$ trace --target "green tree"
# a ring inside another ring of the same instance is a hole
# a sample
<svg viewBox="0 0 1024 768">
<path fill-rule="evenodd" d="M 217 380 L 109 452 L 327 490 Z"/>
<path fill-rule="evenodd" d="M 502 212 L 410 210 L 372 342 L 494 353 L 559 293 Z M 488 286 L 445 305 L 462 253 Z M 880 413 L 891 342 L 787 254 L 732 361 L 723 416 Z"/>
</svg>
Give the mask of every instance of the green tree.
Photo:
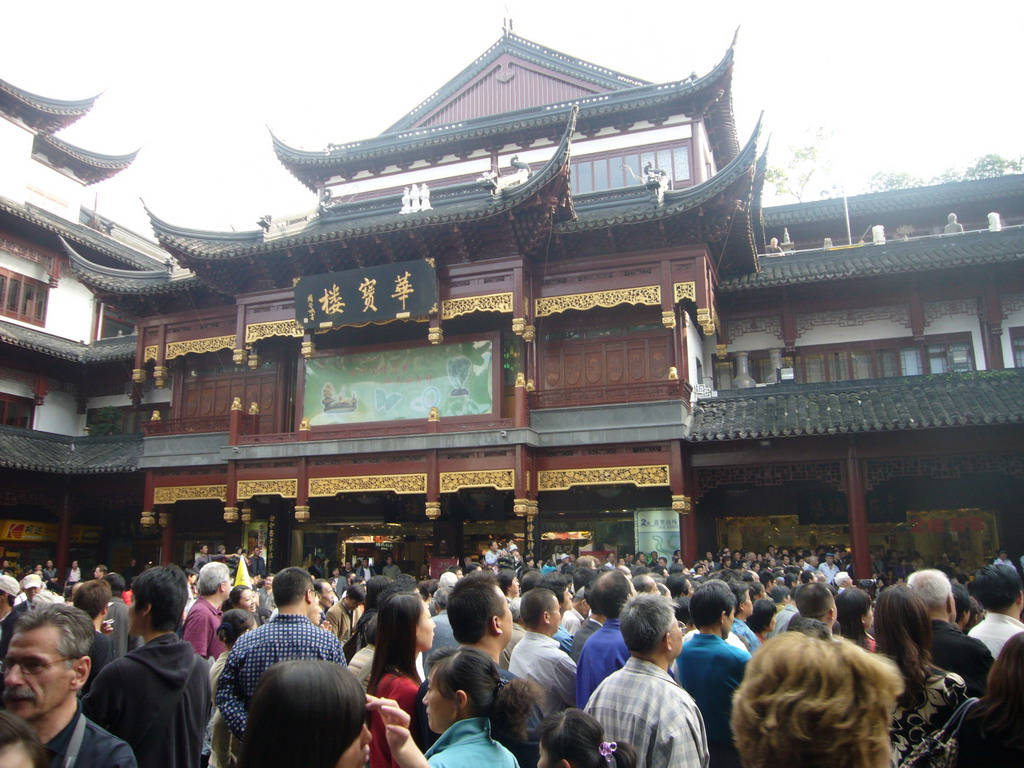
<svg viewBox="0 0 1024 768">
<path fill-rule="evenodd" d="M 906 189 L 925 185 L 924 179 L 904 172 L 888 171 L 881 171 L 874 174 L 868 181 L 868 191 L 874 193 Z"/>
<path fill-rule="evenodd" d="M 972 165 L 965 169 L 961 170 L 950 168 L 934 179 L 932 183 L 942 183 L 977 180 L 1024 172 L 1024 156 L 1013 158 L 1006 158 L 997 154 L 987 154 L 976 159 Z"/>
<path fill-rule="evenodd" d="M 765 182 L 775 188 L 777 196 L 795 198 L 797 202 L 804 202 L 805 197 L 816 196 L 825 185 L 832 168 L 827 152 L 835 133 L 819 125 L 809 136 L 807 143 L 789 147 L 789 161 L 782 165 L 770 165 L 766 171 Z"/>
</svg>

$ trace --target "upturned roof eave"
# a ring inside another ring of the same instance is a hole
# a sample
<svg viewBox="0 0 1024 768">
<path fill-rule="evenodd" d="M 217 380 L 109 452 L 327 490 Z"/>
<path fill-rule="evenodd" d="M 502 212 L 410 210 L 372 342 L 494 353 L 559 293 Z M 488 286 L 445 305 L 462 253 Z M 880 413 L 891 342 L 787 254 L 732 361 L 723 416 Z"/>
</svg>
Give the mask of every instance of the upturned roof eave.
<svg viewBox="0 0 1024 768">
<path fill-rule="evenodd" d="M 79 100 L 60 100 L 38 95 L 20 88 L 0 78 L 0 95 L 5 95 L 16 103 L 34 113 L 35 119 L 26 122 L 35 130 L 48 134 L 67 127 L 89 112 L 99 95 Z M 4 101 L 0 97 L 0 104 Z"/>
<path fill-rule="evenodd" d="M 75 170 L 77 175 L 88 185 L 110 178 L 131 165 L 137 155 L 139 150 L 123 155 L 107 155 L 93 152 L 76 146 L 50 135 L 37 134 L 34 140 L 33 153 L 42 155 L 52 161 L 53 154 L 69 167 Z"/>
<path fill-rule="evenodd" d="M 108 294 L 138 295 L 143 294 L 166 293 L 187 289 L 200 284 L 197 276 L 191 273 L 179 277 L 173 276 L 167 269 L 157 270 L 130 270 L 107 267 L 91 261 L 80 254 L 61 237 L 61 242 L 68 257 L 72 271 L 80 281 L 91 287 Z"/>
</svg>

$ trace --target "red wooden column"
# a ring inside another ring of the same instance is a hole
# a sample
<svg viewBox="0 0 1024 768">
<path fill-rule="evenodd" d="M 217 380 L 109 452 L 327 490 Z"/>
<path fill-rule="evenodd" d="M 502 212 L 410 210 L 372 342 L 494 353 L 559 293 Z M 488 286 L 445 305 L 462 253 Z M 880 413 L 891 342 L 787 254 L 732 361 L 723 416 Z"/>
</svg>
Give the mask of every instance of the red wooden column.
<svg viewBox="0 0 1024 768">
<path fill-rule="evenodd" d="M 58 511 L 58 534 L 56 554 L 56 566 L 58 578 L 62 579 L 66 577 L 70 562 L 70 539 L 71 521 L 73 516 L 70 492 L 64 491 L 61 496 Z"/>
<path fill-rule="evenodd" d="M 160 565 L 170 565 L 173 561 L 174 531 L 174 520 L 173 513 L 169 511 L 160 514 L 159 518 L 161 526 L 161 546 Z"/>
<path fill-rule="evenodd" d="M 680 554 L 687 567 L 692 567 L 698 558 L 698 547 L 696 521 L 697 501 L 697 495 L 696 476 L 691 464 L 689 454 L 683 455 L 679 443 L 674 443 L 680 449 L 683 481 L 682 495 L 677 496 L 673 488 L 673 507 L 680 515 Z"/>
<path fill-rule="evenodd" d="M 851 441 L 844 467 L 843 478 L 845 491 L 847 496 L 850 534 L 855 575 L 857 579 L 869 578 L 872 571 L 867 517 L 866 492 L 862 463 L 858 457 L 854 443 Z"/>
</svg>

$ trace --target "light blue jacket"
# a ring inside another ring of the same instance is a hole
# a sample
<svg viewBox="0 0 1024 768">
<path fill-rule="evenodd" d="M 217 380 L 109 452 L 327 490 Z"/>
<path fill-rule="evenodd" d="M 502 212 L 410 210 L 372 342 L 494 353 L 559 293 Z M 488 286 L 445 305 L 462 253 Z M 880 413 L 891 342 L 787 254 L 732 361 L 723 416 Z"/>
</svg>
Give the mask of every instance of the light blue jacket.
<svg viewBox="0 0 1024 768">
<path fill-rule="evenodd" d="M 426 753 L 429 765 L 433 768 L 479 768 L 483 766 L 490 768 L 519 768 L 517 761 L 510 751 L 492 739 L 490 733 L 490 722 L 488 718 L 477 717 L 458 721 L 446 730 Z"/>
</svg>

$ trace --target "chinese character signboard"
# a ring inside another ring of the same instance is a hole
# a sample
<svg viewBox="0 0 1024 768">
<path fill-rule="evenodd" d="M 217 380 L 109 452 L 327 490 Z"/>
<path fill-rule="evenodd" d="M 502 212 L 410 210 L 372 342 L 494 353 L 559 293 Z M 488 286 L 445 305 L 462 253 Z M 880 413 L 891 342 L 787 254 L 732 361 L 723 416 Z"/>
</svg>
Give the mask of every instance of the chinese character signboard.
<svg viewBox="0 0 1024 768">
<path fill-rule="evenodd" d="M 680 548 L 679 514 L 671 509 L 654 508 L 635 510 L 634 517 L 636 552 L 643 552 L 648 553 L 655 551 L 670 558 L 673 552 Z"/>
<path fill-rule="evenodd" d="M 442 417 L 492 414 L 493 408 L 493 360 L 491 339 L 400 349 L 387 349 L 371 352 L 316 358 L 305 361 L 305 381 L 303 413 L 313 426 L 427 418 L 432 407 L 437 407 Z"/>
<path fill-rule="evenodd" d="M 52 543 L 58 540 L 58 528 L 56 524 L 16 520 L 1 520 L 0 525 L 0 540 L 18 542 L 33 542 Z M 85 544 L 93 544 L 98 543 L 103 529 L 98 526 L 74 525 L 70 531 L 70 543 Z"/>
<path fill-rule="evenodd" d="M 329 274 L 301 277 L 295 287 L 296 320 L 307 330 L 354 325 L 437 314 L 438 306 L 438 294 L 436 272 L 432 260 L 413 261 Z"/>
</svg>

